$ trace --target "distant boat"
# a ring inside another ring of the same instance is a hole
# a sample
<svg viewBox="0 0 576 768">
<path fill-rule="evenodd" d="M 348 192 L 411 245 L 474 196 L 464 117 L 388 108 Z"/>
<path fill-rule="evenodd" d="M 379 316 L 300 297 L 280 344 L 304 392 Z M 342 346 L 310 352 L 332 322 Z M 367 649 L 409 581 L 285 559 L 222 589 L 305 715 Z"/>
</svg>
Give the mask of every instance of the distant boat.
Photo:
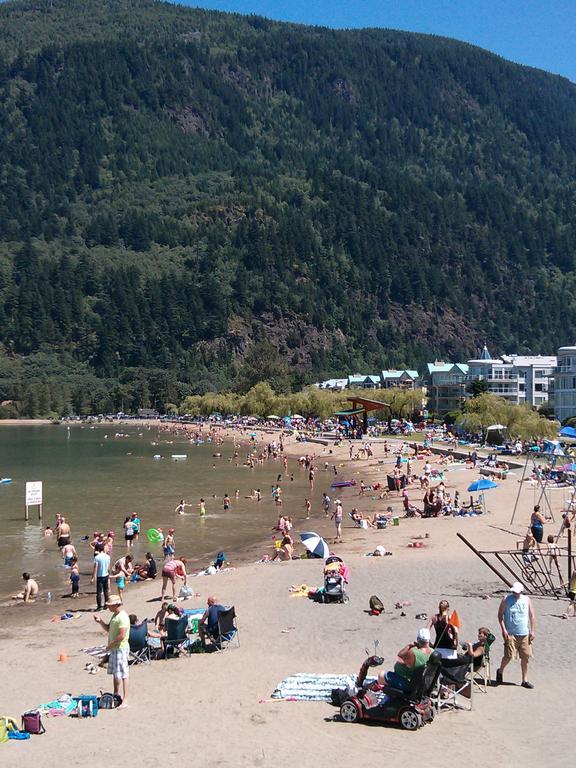
<svg viewBox="0 0 576 768">
<path fill-rule="evenodd" d="M 353 479 L 352 480 L 342 481 L 338 481 L 331 484 L 331 487 L 334 488 L 351 487 L 356 485 L 356 481 L 357 480 Z"/>
</svg>

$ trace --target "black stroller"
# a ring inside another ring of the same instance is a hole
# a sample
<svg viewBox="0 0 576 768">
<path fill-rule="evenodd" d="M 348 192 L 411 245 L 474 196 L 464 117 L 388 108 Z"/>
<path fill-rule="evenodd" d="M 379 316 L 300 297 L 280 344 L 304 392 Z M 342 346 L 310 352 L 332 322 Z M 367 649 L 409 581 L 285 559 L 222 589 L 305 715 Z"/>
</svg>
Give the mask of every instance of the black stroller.
<svg viewBox="0 0 576 768">
<path fill-rule="evenodd" d="M 345 590 L 347 568 L 346 567 L 343 560 L 338 556 L 332 555 L 326 559 L 324 569 L 324 588 L 322 594 L 322 602 L 327 603 L 333 602 L 338 603 L 346 603 L 349 599 Z"/>
</svg>

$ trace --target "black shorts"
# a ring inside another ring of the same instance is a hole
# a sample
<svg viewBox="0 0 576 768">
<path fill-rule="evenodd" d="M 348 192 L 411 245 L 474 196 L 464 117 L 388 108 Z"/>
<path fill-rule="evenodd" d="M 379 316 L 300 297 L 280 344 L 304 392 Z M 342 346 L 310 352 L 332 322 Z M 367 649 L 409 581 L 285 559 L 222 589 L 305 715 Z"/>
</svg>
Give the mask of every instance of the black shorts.
<svg viewBox="0 0 576 768">
<path fill-rule="evenodd" d="M 132 535 L 125 535 L 125 541 L 129 542 L 133 541 L 134 537 L 134 534 L 130 534 Z"/>
<path fill-rule="evenodd" d="M 568 593 L 568 597 L 573 603 L 576 599 L 576 593 L 572 591 L 569 591 Z"/>
<path fill-rule="evenodd" d="M 70 536 L 62 536 L 58 538 L 57 543 L 58 547 L 62 547 L 70 543 Z"/>
</svg>

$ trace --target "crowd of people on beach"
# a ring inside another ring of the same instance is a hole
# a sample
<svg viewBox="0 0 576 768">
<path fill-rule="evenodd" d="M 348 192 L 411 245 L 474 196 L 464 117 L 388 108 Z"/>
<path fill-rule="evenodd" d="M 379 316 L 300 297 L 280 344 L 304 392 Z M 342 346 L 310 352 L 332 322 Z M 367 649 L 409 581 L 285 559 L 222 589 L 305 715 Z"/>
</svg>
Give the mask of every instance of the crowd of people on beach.
<svg viewBox="0 0 576 768">
<path fill-rule="evenodd" d="M 377 448 L 365 438 L 359 448 L 350 442 L 349 453 L 351 461 L 369 461 L 388 464 L 386 484 L 349 481 L 350 498 L 341 495 L 338 466 L 326 453 L 321 457 L 309 452 L 295 460 L 295 472 L 303 472 L 310 489 L 298 510 L 296 506 L 286 511 L 286 489 L 295 478 L 281 437 L 260 445 L 255 432 L 250 434 L 245 459 L 235 438 L 230 461 L 253 470 L 272 461 L 282 468 L 270 490 L 269 503 L 278 518 L 272 529 L 274 544 L 269 561 L 289 562 L 295 559 L 294 526 L 314 518 L 334 526 L 333 544 L 342 544 L 344 519 L 360 529 L 382 530 L 402 513 L 408 518 L 434 518 L 481 513 L 478 502 L 462 503 L 459 490 L 448 490 L 444 473 L 459 462 L 450 452 L 442 457 L 432 454 L 430 440 L 422 446 L 404 441 L 398 445 L 380 444 L 382 459 L 376 456 Z M 123 553 L 115 559 L 113 554 L 118 548 L 114 531 L 94 531 L 92 537 L 83 537 L 92 557 L 90 580 L 96 591 L 95 621 L 107 635 L 107 668 L 114 681 L 114 692 L 122 697 L 122 709 L 128 704 L 129 646 L 131 627 L 138 626 L 138 617 L 125 611 L 126 587 L 130 582 L 157 580 L 160 606 L 147 636 L 162 641 L 169 633 L 170 622 L 181 621 L 185 615 L 178 603 L 181 593 L 189 590 L 190 564 L 177 545 L 176 528 L 161 532 L 162 563 L 148 550 L 142 562 L 136 562 L 134 545 L 141 535 L 141 515 L 132 511 L 122 522 Z M 487 626 L 478 627 L 476 639 L 460 645 L 460 619 L 445 599 L 434 613 L 418 631 L 416 639 L 399 650 L 394 668 L 379 676 L 379 683 L 408 690 L 418 669 L 425 665 L 433 650 L 438 652 L 446 669 L 460 665 L 479 668 L 495 636 Z M 497 620 L 505 649 L 496 672 L 496 684 L 500 684 L 512 659 L 520 658 L 523 688 L 533 689 L 528 673 L 536 632 L 536 619 L 533 605 L 522 584 L 516 581 L 499 606 Z M 77 600 L 80 594 L 79 554 L 73 542 L 71 526 L 66 518 L 58 514 L 54 528 L 47 525 L 43 535 L 53 537 L 68 573 L 71 599 Z M 549 536 L 546 553 L 541 548 L 547 518 L 535 504 L 521 552 L 527 566 L 539 557 L 548 556 L 552 567 L 558 547 L 554 536 Z M 219 614 L 226 609 L 212 594 L 198 623 L 198 637 L 203 649 L 216 640 Z M 482 464 L 494 472 L 508 473 L 508 465 L 480 458 L 474 450 L 461 462 L 470 469 Z M 23 592 L 14 597 L 30 603 L 39 597 L 39 583 L 26 571 Z M 229 513 L 242 494 L 239 488 L 234 493 L 208 499 L 208 505 L 221 506 L 222 512 Z M 207 502 L 202 496 L 197 504 L 181 498 L 173 513 L 179 516 L 188 514 L 187 508 L 197 508 L 199 517 L 206 516 Z M 570 602 L 564 617 L 576 616 L 576 576 L 566 585 Z M 206 431 L 181 428 L 189 439 L 198 443 L 206 439 Z M 360 508 L 370 493 L 379 506 L 371 515 Z M 260 504 L 264 498 L 260 488 L 251 488 L 245 498 Z M 318 509 L 313 504 L 313 489 L 327 483 Z M 211 567 L 221 569 L 225 560 L 222 552 Z M 422 493 L 421 506 L 411 501 L 415 493 Z M 380 544 L 372 554 L 390 554 Z M 104 609 L 111 613 L 108 621 L 101 616 Z M 211 431 L 211 439 L 220 446 L 219 438 Z M 346 516 L 343 500 L 351 505 Z M 246 429 L 238 437 L 246 439 Z"/>
</svg>

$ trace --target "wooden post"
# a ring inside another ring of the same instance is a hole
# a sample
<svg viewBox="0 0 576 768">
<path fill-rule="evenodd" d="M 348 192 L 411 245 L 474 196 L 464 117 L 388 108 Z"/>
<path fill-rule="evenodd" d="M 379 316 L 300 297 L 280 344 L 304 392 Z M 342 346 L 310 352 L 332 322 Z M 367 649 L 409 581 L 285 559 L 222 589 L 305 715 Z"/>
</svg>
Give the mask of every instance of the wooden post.
<svg viewBox="0 0 576 768">
<path fill-rule="evenodd" d="M 571 528 L 567 528 L 568 542 L 568 583 L 569 585 L 572 575 L 572 533 Z"/>
<path fill-rule="evenodd" d="M 498 577 L 502 581 L 510 588 L 512 585 L 486 558 L 483 554 L 476 549 L 461 533 L 457 533 L 458 538 L 459 538 L 481 559 Z"/>
<path fill-rule="evenodd" d="M 38 518 L 41 522 L 43 514 L 42 513 L 42 505 L 40 504 L 38 508 Z"/>
<path fill-rule="evenodd" d="M 27 522 L 29 519 L 29 509 L 28 505 L 25 505 L 25 521 Z"/>
</svg>

